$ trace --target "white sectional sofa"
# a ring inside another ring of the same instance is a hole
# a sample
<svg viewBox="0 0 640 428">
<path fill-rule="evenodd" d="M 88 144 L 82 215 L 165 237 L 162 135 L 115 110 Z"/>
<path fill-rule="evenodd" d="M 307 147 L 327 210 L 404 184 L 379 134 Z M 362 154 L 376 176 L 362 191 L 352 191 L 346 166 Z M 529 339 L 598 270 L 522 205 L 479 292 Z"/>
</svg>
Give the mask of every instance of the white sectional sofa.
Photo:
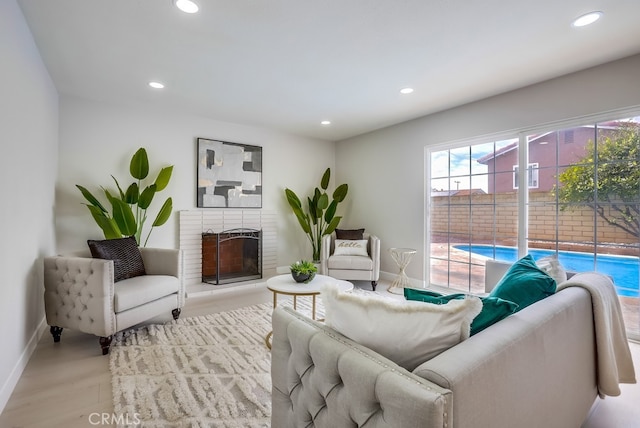
<svg viewBox="0 0 640 428">
<path fill-rule="evenodd" d="M 596 342 L 591 293 L 582 287 L 568 287 L 504 319 L 420 365 L 411 373 L 375 352 L 350 340 L 327 326 L 309 319 L 287 308 L 277 307 L 273 315 L 272 379 L 273 385 L 272 426 L 280 428 L 306 427 L 329 428 L 353 427 L 424 428 L 535 427 L 554 428 L 581 427 L 598 395 Z M 588 274 L 577 274 L 571 281 L 591 280 Z"/>
</svg>

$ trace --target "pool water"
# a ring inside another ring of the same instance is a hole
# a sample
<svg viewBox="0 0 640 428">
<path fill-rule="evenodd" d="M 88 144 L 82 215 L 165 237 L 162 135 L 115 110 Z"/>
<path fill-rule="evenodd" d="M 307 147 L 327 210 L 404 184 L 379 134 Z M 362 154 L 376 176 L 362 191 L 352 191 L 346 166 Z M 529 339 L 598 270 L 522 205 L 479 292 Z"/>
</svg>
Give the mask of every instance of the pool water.
<svg viewBox="0 0 640 428">
<path fill-rule="evenodd" d="M 597 265 L 594 264 L 594 254 L 577 252 L 558 251 L 558 259 L 561 265 L 567 270 L 581 272 L 594 270 L 612 277 L 619 296 L 632 297 L 640 297 L 640 259 L 636 257 L 609 255 L 598 255 L 596 261 Z M 462 245 L 454 245 L 455 248 L 501 261 L 514 262 L 518 260 L 517 248 L 513 247 L 508 247 L 485 245 Z M 530 249 L 529 254 L 536 260 L 554 254 L 554 250 Z"/>
</svg>

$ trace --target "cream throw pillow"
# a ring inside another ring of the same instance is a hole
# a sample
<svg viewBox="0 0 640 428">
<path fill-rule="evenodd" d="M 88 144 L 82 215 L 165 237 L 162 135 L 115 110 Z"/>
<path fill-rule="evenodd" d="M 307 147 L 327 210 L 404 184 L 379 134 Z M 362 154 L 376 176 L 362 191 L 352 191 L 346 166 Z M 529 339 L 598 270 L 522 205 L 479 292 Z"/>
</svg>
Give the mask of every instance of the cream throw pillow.
<svg viewBox="0 0 640 428">
<path fill-rule="evenodd" d="M 368 256 L 367 249 L 367 240 L 341 240 L 335 239 L 335 246 L 334 255 L 351 256 Z"/>
<path fill-rule="evenodd" d="M 478 297 L 470 296 L 461 300 L 452 300 L 445 304 L 440 305 L 422 302 L 408 301 L 386 298 L 376 294 L 365 295 L 339 291 L 337 285 L 328 283 L 322 287 L 321 295 L 325 308 L 325 323 L 348 338 L 377 352 L 410 371 L 425 361 L 468 338 L 470 334 L 470 323 L 482 310 L 482 302 Z"/>
</svg>

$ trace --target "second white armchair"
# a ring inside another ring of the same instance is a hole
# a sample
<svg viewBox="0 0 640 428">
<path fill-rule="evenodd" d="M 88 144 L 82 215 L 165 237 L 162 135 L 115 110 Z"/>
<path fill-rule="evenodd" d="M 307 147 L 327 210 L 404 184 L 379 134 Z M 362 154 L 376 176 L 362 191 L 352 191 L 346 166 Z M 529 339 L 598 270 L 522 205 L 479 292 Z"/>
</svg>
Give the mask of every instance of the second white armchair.
<svg viewBox="0 0 640 428">
<path fill-rule="evenodd" d="M 370 281 L 374 292 L 379 278 L 380 266 L 380 241 L 378 237 L 367 233 L 363 233 L 363 240 L 342 240 L 336 239 L 336 234 L 332 233 L 323 237 L 321 255 L 321 274 L 344 280 L 357 280 Z"/>
</svg>

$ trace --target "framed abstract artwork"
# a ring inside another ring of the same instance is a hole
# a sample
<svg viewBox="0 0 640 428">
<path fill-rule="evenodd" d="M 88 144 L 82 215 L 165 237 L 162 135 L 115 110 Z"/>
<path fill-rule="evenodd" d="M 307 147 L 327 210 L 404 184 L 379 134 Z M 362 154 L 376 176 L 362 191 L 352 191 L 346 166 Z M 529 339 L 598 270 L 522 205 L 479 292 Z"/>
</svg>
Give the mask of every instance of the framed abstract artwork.
<svg viewBox="0 0 640 428">
<path fill-rule="evenodd" d="M 257 146 L 203 138 L 198 138 L 197 193 L 197 207 L 202 208 L 262 208 L 262 147 Z"/>
</svg>

